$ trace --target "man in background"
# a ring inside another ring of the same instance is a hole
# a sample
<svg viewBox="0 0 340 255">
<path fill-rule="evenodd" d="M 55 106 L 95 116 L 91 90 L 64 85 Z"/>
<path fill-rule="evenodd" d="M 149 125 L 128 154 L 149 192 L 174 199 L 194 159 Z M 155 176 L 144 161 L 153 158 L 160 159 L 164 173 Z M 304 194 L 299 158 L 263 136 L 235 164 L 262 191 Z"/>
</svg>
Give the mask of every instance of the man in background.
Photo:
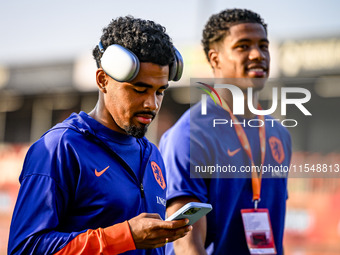
<svg viewBox="0 0 340 255">
<path fill-rule="evenodd" d="M 169 215 L 188 202 L 206 202 L 212 204 L 213 210 L 194 224 L 193 229 L 187 236 L 166 246 L 167 254 L 224 254 L 238 255 L 249 254 L 241 213 L 241 209 L 257 208 L 268 209 L 272 227 L 272 231 L 277 254 L 283 254 L 282 244 L 287 194 L 287 179 L 280 175 L 278 179 L 274 172 L 262 179 L 262 172 L 258 171 L 255 176 L 234 174 L 226 175 L 219 173 L 208 179 L 201 177 L 196 173 L 191 177 L 190 168 L 197 166 L 231 166 L 238 170 L 245 166 L 260 169 L 264 166 L 289 166 L 291 155 L 291 144 L 289 132 L 270 116 L 257 116 L 248 107 L 247 89 L 252 88 L 253 93 L 251 97 L 254 107 L 258 107 L 258 96 L 269 75 L 270 64 L 269 43 L 267 33 L 267 26 L 259 15 L 249 10 L 237 9 L 228 9 L 210 17 L 204 29 L 202 42 L 206 56 L 213 70 L 215 82 L 221 84 L 232 84 L 242 91 L 244 98 L 244 113 L 236 117 L 233 113 L 233 96 L 230 90 L 225 88 L 216 89 L 216 106 L 213 100 L 208 97 L 206 106 L 207 112 L 206 116 L 201 114 L 202 103 L 198 103 L 186 112 L 173 127 L 164 134 L 160 143 L 160 149 L 168 172 L 167 211 Z M 212 125 L 215 119 L 222 119 L 235 125 Z M 249 125 L 249 120 L 255 120 L 256 125 Z"/>
</svg>

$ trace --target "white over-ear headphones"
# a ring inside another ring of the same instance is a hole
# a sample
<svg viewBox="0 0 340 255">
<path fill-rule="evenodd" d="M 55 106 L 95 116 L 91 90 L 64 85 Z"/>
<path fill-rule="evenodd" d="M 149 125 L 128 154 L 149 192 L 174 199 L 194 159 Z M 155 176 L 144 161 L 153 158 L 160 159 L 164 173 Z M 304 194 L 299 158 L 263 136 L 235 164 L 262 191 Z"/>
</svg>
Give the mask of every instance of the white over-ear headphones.
<svg viewBox="0 0 340 255">
<path fill-rule="evenodd" d="M 131 51 L 120 45 L 117 44 L 109 45 L 105 51 L 101 41 L 98 45 L 99 49 L 102 53 L 101 62 L 101 66 L 106 73 L 112 78 L 120 82 L 125 82 L 133 80 L 137 75 L 139 71 L 140 67 L 140 62 L 136 55 Z M 183 59 L 179 51 L 174 47 L 175 54 L 175 58 L 173 62 L 169 66 L 169 81 L 177 81 L 181 78 L 183 71 Z"/>
</svg>

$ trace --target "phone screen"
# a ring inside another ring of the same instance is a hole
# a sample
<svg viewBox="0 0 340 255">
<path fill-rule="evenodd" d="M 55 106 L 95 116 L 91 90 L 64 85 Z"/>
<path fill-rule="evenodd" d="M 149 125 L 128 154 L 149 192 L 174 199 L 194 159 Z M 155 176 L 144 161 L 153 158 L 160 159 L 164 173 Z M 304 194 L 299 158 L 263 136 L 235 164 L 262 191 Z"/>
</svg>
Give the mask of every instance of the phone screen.
<svg viewBox="0 0 340 255">
<path fill-rule="evenodd" d="M 193 208 L 189 209 L 185 212 L 182 214 L 187 215 L 192 215 L 198 212 L 201 208 Z"/>
</svg>

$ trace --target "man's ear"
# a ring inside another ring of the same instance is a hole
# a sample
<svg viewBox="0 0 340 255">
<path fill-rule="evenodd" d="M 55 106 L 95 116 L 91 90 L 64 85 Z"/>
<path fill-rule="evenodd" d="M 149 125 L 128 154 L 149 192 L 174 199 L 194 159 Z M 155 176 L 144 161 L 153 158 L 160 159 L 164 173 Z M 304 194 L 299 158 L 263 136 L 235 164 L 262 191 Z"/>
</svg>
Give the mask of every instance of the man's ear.
<svg viewBox="0 0 340 255">
<path fill-rule="evenodd" d="M 96 72 L 96 79 L 97 85 L 99 89 L 102 93 L 106 93 L 107 92 L 106 87 L 108 83 L 108 78 L 106 74 L 102 68 L 98 68 Z"/>
<path fill-rule="evenodd" d="M 219 52 L 214 49 L 210 49 L 208 53 L 209 60 L 210 64 L 214 70 L 219 68 Z"/>
</svg>

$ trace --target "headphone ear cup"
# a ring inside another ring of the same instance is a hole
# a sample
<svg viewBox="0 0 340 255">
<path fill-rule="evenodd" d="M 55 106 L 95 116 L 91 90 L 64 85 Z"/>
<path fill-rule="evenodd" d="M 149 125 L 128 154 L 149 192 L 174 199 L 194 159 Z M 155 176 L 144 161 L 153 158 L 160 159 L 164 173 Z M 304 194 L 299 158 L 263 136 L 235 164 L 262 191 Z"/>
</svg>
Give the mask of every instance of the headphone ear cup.
<svg viewBox="0 0 340 255">
<path fill-rule="evenodd" d="M 174 60 L 169 66 L 169 76 L 168 80 L 171 81 L 175 78 L 177 70 L 177 61 L 176 56 Z"/>
<path fill-rule="evenodd" d="M 174 47 L 175 57 L 174 61 L 173 62 L 169 67 L 169 81 L 178 81 L 182 77 L 183 69 L 184 66 L 183 59 L 179 51 Z"/>
<path fill-rule="evenodd" d="M 125 82 L 133 80 L 138 74 L 140 68 L 140 64 L 139 60 L 135 54 L 122 46 L 117 44 L 113 44 L 108 47 L 103 54 L 101 61 L 101 66 L 103 69 L 110 77 L 119 82 Z"/>
</svg>

